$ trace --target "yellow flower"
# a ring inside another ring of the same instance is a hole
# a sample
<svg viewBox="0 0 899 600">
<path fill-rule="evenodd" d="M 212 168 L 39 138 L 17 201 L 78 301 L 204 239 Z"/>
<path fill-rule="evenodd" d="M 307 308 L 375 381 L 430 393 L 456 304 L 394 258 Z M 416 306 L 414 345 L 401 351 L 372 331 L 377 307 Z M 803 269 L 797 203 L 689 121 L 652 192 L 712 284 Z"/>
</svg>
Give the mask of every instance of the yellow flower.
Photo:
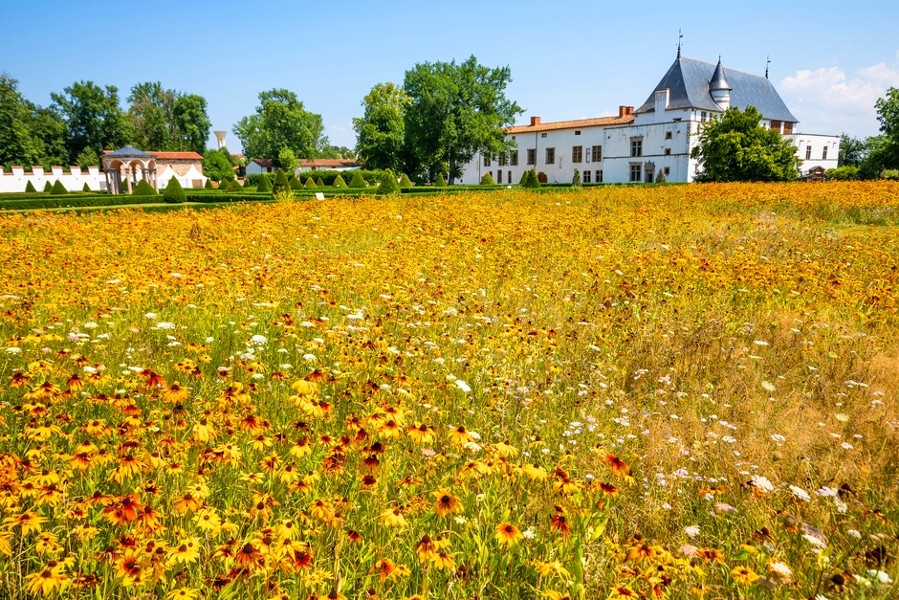
<svg viewBox="0 0 899 600">
<path fill-rule="evenodd" d="M 169 558 L 167 562 L 168 565 L 192 563 L 198 559 L 199 555 L 199 547 L 200 543 L 198 538 L 189 538 L 180 540 L 178 544 L 169 548 Z"/>
<path fill-rule="evenodd" d="M 200 594 L 199 590 L 191 588 L 176 588 L 166 594 L 166 600 L 196 600 Z"/>
<path fill-rule="evenodd" d="M 41 531 L 41 525 L 48 520 L 36 512 L 30 511 L 25 511 L 20 516 L 8 517 L 3 522 L 11 529 L 16 526 L 20 526 L 22 536 L 25 536 L 32 531 Z"/>
<path fill-rule="evenodd" d="M 440 489 L 432 493 L 436 500 L 433 509 L 436 514 L 441 517 L 452 514 L 462 512 L 462 507 L 458 498 L 454 496 L 444 489 Z"/>
<path fill-rule="evenodd" d="M 731 571 L 731 575 L 737 583 L 744 585 L 750 585 L 755 582 L 760 578 L 753 570 L 747 567 L 736 567 Z"/>
<path fill-rule="evenodd" d="M 26 576 L 26 589 L 33 594 L 38 594 L 42 596 L 48 596 L 64 589 L 71 584 L 71 580 L 62 570 L 61 566 L 53 568 L 48 566 L 41 571 Z"/>
<path fill-rule="evenodd" d="M 495 539 L 503 546 L 514 546 L 519 540 L 523 538 L 523 534 L 517 527 L 510 523 L 505 522 L 496 526 L 495 531 Z"/>
<path fill-rule="evenodd" d="M 381 521 L 385 526 L 394 527 L 403 527 L 406 525 L 406 521 L 400 509 L 398 508 L 387 508 L 381 512 Z"/>
</svg>

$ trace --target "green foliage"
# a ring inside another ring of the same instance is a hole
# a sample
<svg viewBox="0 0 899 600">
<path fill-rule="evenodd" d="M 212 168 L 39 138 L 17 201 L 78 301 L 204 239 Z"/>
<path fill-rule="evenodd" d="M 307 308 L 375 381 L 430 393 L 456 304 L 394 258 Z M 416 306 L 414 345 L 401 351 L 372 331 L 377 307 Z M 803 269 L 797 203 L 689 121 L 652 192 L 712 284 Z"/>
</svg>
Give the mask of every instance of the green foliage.
<svg viewBox="0 0 899 600">
<path fill-rule="evenodd" d="M 299 179 L 295 177 L 291 177 L 289 181 L 290 188 L 294 191 L 302 190 L 303 186 Z"/>
<path fill-rule="evenodd" d="M 316 188 L 317 186 L 316 182 L 311 178 L 313 177 L 307 177 L 304 187 L 308 189 Z"/>
<path fill-rule="evenodd" d="M 288 194 L 291 191 L 289 181 L 287 175 L 283 170 L 280 169 L 276 172 L 272 188 L 272 192 L 273 196 L 287 192 Z"/>
<path fill-rule="evenodd" d="M 235 179 L 230 182 L 226 188 L 227 192 L 240 192 L 244 189 L 242 185 Z"/>
<path fill-rule="evenodd" d="M 378 195 L 391 195 L 398 194 L 400 190 L 395 173 L 390 169 L 385 169 L 380 179 L 380 184 L 377 191 Z"/>
<path fill-rule="evenodd" d="M 825 173 L 825 177 L 830 180 L 845 181 L 859 179 L 859 167 L 852 165 L 847 165 L 827 170 Z"/>
<path fill-rule="evenodd" d="M 537 175 L 534 169 L 528 169 L 523 175 L 521 180 L 520 185 L 525 188 L 539 188 L 541 184 Z"/>
<path fill-rule="evenodd" d="M 840 137 L 840 145 L 838 167 L 847 166 L 852 166 L 859 167 L 867 157 L 868 153 L 868 141 L 851 137 L 844 132 Z"/>
<path fill-rule="evenodd" d="M 878 154 L 877 159 L 883 166 L 884 170 L 890 170 L 899 169 L 899 89 L 891 86 L 885 96 L 877 100 L 875 104 L 883 140 L 879 142 Z"/>
<path fill-rule="evenodd" d="M 88 183 L 86 181 L 84 185 L 83 184 L 82 192 L 88 193 L 92 192 L 92 191 Z"/>
<path fill-rule="evenodd" d="M 98 155 L 105 149 L 118 148 L 131 141 L 134 134 L 132 124 L 120 107 L 117 87 L 109 85 L 102 88 L 90 81 L 82 81 L 65 88 L 63 94 L 51 93 L 55 108 L 61 115 L 68 129 L 68 142 L 67 146 L 70 164 L 87 148 L 91 148 Z"/>
<path fill-rule="evenodd" d="M 324 187 L 324 182 L 321 176 L 318 176 L 316 180 L 316 186 L 319 187 Z"/>
<path fill-rule="evenodd" d="M 362 188 L 367 187 L 368 184 L 365 180 L 362 175 L 358 170 L 353 170 L 353 176 L 349 184 L 349 188 Z"/>
<path fill-rule="evenodd" d="M 885 169 L 881 174 L 882 178 L 888 180 L 894 181 L 899 180 L 899 169 Z"/>
<path fill-rule="evenodd" d="M 666 181 L 666 177 L 664 173 L 664 168 L 659 168 L 656 173 L 655 182 L 658 183 L 665 183 Z"/>
<path fill-rule="evenodd" d="M 797 179 L 799 162 L 794 145 L 778 133 L 760 125 L 762 116 L 755 107 L 749 105 L 744 112 L 736 107 L 729 107 L 723 115 L 707 123 L 700 133 L 698 146 L 693 149 L 692 156 L 701 160 L 701 171 L 697 176 L 697 181 L 788 181 Z"/>
<path fill-rule="evenodd" d="M 277 157 L 281 168 L 287 173 L 293 176 L 299 163 L 293 151 L 285 147 L 280 150 Z"/>
<path fill-rule="evenodd" d="M 48 181 L 44 184 L 43 192 L 48 193 L 52 193 L 53 188 L 53 184 L 52 184 Z"/>
<path fill-rule="evenodd" d="M 100 166 L 100 160 L 95 151 L 91 148 L 85 148 L 76 158 L 76 163 L 80 168 L 85 169 L 91 166 Z"/>
<path fill-rule="evenodd" d="M 33 165 L 42 165 L 46 167 L 55 164 L 71 164 L 66 142 L 67 133 L 66 124 L 55 108 L 42 108 L 33 104 L 18 92 L 17 87 L 18 82 L 4 73 L 0 73 L 0 164 L 9 167 L 16 165 L 28 166 Z"/>
<path fill-rule="evenodd" d="M 175 129 L 175 137 L 174 141 L 177 146 L 176 150 L 191 150 L 200 154 L 204 151 L 211 127 L 211 123 L 207 111 L 207 102 L 204 97 L 194 94 L 179 94 L 175 101 L 173 118 Z"/>
<path fill-rule="evenodd" d="M 258 177 L 256 185 L 256 192 L 271 192 L 272 188 L 272 185 L 269 177 L 265 175 L 262 175 Z"/>
<path fill-rule="evenodd" d="M 169 181 L 162 193 L 164 201 L 167 203 L 182 203 L 186 202 L 186 194 L 180 183 L 174 175 Z"/>
<path fill-rule="evenodd" d="M 214 189 L 211 178 L 207 176 L 204 186 L 204 189 L 208 189 L 209 190 Z"/>
<path fill-rule="evenodd" d="M 217 182 L 230 181 L 235 178 L 234 174 L 233 165 L 226 151 L 209 149 L 205 152 L 203 164 L 203 174 Z"/>
<path fill-rule="evenodd" d="M 404 88 L 411 101 L 405 112 L 405 143 L 408 162 L 407 166 L 413 174 L 426 173 L 432 178 L 446 167 L 450 183 L 461 174 L 461 167 L 471 159 L 478 150 L 493 155 L 507 150 L 503 127 L 512 123 L 517 115 L 523 112 L 519 105 L 505 97 L 505 88 L 511 80 L 511 73 L 508 67 L 490 69 L 478 64 L 476 57 L 472 56 L 461 64 L 454 62 L 421 63 L 405 73 Z"/>
<path fill-rule="evenodd" d="M 141 179 L 133 189 L 132 191 L 132 195 L 142 196 L 151 195 L 156 195 L 157 191 L 152 187 L 147 180 Z"/>
<path fill-rule="evenodd" d="M 68 191 L 62 183 L 57 179 L 53 184 L 51 188 L 51 193 L 54 195 L 68 194 Z"/>
<path fill-rule="evenodd" d="M 575 169 L 573 175 L 572 182 L 572 186 L 575 187 L 581 187 L 582 183 L 581 179 L 581 175 L 578 169 Z"/>
<path fill-rule="evenodd" d="M 490 171 L 487 171 L 482 177 L 480 181 L 480 185 L 497 185 Z"/>
<path fill-rule="evenodd" d="M 317 156 L 319 147 L 325 140 L 321 115 L 306 111 L 294 92 L 284 89 L 273 89 L 259 94 L 260 103 L 253 115 L 244 117 L 234 126 L 233 131 L 240 141 L 246 154 L 255 158 L 279 158 L 279 154 L 282 149 L 289 148 L 301 156 L 311 158 Z"/>
<path fill-rule="evenodd" d="M 344 180 L 340 174 L 338 174 L 335 178 L 333 184 L 334 188 L 345 188 L 348 186 L 347 185 Z"/>
<path fill-rule="evenodd" d="M 443 172 L 439 173 L 437 178 L 434 183 L 434 186 L 439 187 L 446 187 L 448 184 L 445 176 Z"/>
<path fill-rule="evenodd" d="M 410 188 L 414 186 L 413 182 L 410 179 L 407 174 L 403 173 L 400 179 L 399 184 L 399 188 Z"/>
<path fill-rule="evenodd" d="M 37 191 L 33 184 L 30 178 L 27 182 L 25 190 L 26 193 L 37 193 Z"/>
<path fill-rule="evenodd" d="M 405 90 L 391 83 L 380 83 L 375 85 L 362 101 L 364 109 L 363 117 L 353 119 L 353 126 L 356 132 L 358 157 L 363 166 L 372 169 L 391 169 L 398 170 L 403 167 L 404 159 L 405 129 L 405 112 L 411 101 Z"/>
</svg>

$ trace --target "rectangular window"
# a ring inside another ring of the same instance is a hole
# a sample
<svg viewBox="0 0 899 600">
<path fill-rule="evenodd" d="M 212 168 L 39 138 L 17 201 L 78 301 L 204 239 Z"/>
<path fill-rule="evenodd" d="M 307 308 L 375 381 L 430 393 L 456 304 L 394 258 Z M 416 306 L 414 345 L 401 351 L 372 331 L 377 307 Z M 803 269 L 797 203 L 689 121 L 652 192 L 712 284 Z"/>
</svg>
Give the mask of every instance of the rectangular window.
<svg viewBox="0 0 899 600">
<path fill-rule="evenodd" d="M 793 123 L 791 122 L 784 122 L 784 127 L 783 131 L 784 135 L 789 135 L 793 133 Z"/>
<path fill-rule="evenodd" d="M 496 183 L 501 185 L 503 178 L 502 176 L 503 174 L 502 170 L 497 170 L 496 175 L 497 173 Z"/>
<path fill-rule="evenodd" d="M 595 183 L 602 183 L 603 181 L 603 170 L 596 170 L 595 173 Z"/>
<path fill-rule="evenodd" d="M 555 163 L 555 148 L 545 148 L 545 164 L 550 165 Z"/>
<path fill-rule="evenodd" d="M 772 120 L 770 125 L 770 129 L 779 133 L 780 133 L 781 129 L 781 121 L 777 120 Z"/>
<path fill-rule="evenodd" d="M 631 139 L 631 152 L 630 157 L 642 157 L 642 139 Z"/>
<path fill-rule="evenodd" d="M 507 181 L 508 183 L 512 183 L 512 173 L 511 171 L 507 171 Z"/>
<path fill-rule="evenodd" d="M 668 140 L 672 139 L 672 133 L 671 131 L 667 131 L 665 134 L 665 139 Z"/>
<path fill-rule="evenodd" d="M 503 152 L 498 154 L 498 162 L 499 166 L 506 166 L 507 162 L 507 153 Z"/>
<path fill-rule="evenodd" d="M 572 146 L 572 163 L 581 163 L 583 160 L 583 146 Z"/>
<path fill-rule="evenodd" d="M 641 165 L 639 164 L 630 164 L 629 182 L 641 182 L 642 178 Z"/>
<path fill-rule="evenodd" d="M 542 133 L 541 136 L 541 138 L 545 138 L 547 137 L 547 133 Z"/>
<path fill-rule="evenodd" d="M 701 122 L 705 122 L 707 119 L 707 112 L 705 111 L 701 111 Z"/>
<path fill-rule="evenodd" d="M 527 149 L 527 165 L 535 165 L 536 163 L 536 149 Z"/>
<path fill-rule="evenodd" d="M 670 156 L 671 154 L 671 149 L 669 148 L 665 148 L 664 151 L 664 155 L 666 156 Z"/>
<path fill-rule="evenodd" d="M 484 155 L 483 160 L 483 164 L 486 168 L 491 166 L 491 157 L 488 155 Z"/>
<path fill-rule="evenodd" d="M 808 145 L 806 149 L 806 160 L 810 160 L 811 158 L 812 149 L 811 145 Z"/>
<path fill-rule="evenodd" d="M 593 145 L 592 148 L 592 162 L 602 162 L 602 145 Z"/>
<path fill-rule="evenodd" d="M 591 152 L 592 152 L 592 148 L 591 147 L 587 147 L 586 149 L 586 153 L 585 162 L 590 163 L 592 159 Z"/>
<path fill-rule="evenodd" d="M 583 183 L 591 183 L 591 171 L 589 170 L 585 170 L 583 174 Z"/>
<path fill-rule="evenodd" d="M 827 160 L 828 148 L 826 145 L 823 147 L 822 156 L 822 160 Z"/>
<path fill-rule="evenodd" d="M 511 166 L 517 166 L 518 164 L 518 151 L 516 150 L 511 150 L 509 154 L 509 163 L 507 163 Z"/>
<path fill-rule="evenodd" d="M 666 167 L 664 168 L 664 172 L 666 176 L 666 177 L 670 175 L 670 167 Z"/>
</svg>

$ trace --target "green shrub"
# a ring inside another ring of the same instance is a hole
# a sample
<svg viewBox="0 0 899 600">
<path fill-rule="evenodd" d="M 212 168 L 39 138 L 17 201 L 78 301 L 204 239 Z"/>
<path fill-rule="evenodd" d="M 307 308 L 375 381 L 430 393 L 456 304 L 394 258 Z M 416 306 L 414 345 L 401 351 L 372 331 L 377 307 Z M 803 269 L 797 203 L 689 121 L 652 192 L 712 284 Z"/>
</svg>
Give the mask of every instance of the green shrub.
<svg viewBox="0 0 899 600">
<path fill-rule="evenodd" d="M 319 187 L 324 187 L 324 182 L 321 176 L 318 176 L 316 180 L 316 186 Z"/>
<path fill-rule="evenodd" d="M 445 187 L 448 185 L 447 182 L 445 175 L 441 172 L 438 176 L 437 180 L 434 182 L 434 186 L 439 187 Z"/>
<path fill-rule="evenodd" d="M 226 189 L 227 192 L 238 192 L 243 191 L 243 186 L 235 179 L 229 183 Z"/>
<path fill-rule="evenodd" d="M 182 203 L 186 202 L 186 195 L 181 185 L 174 175 L 167 184 L 163 192 L 163 198 L 166 203 Z"/>
<path fill-rule="evenodd" d="M 214 189 L 211 178 L 207 177 L 204 185 L 204 189 Z"/>
<path fill-rule="evenodd" d="M 31 180 L 28 180 L 27 185 L 26 183 L 25 193 L 37 193 L 37 191 L 33 184 Z"/>
<path fill-rule="evenodd" d="M 353 171 L 353 176 L 350 182 L 348 187 L 357 189 L 360 188 L 364 188 L 368 185 L 361 173 L 357 170 Z"/>
<path fill-rule="evenodd" d="M 410 179 L 407 174 L 403 173 L 400 179 L 399 184 L 399 188 L 410 188 L 414 186 L 413 182 Z"/>
<path fill-rule="evenodd" d="M 303 189 L 303 186 L 299 179 L 294 177 L 289 180 L 290 189 L 294 191 L 298 191 Z"/>
<path fill-rule="evenodd" d="M 86 181 L 82 189 L 82 193 L 83 192 L 89 193 L 93 191 L 90 188 L 88 183 Z"/>
<path fill-rule="evenodd" d="M 256 186 L 256 192 L 271 192 L 272 188 L 271 182 L 269 178 L 265 175 L 261 175 L 257 177 Z M 250 183 L 250 178 L 248 177 L 246 182 Z"/>
<path fill-rule="evenodd" d="M 656 174 L 655 181 L 657 183 L 665 183 L 666 181 L 666 177 L 664 173 L 664 169 L 659 169 Z"/>
<path fill-rule="evenodd" d="M 316 188 L 317 186 L 315 181 L 310 177 L 309 176 L 306 180 L 304 187 L 308 189 Z"/>
<path fill-rule="evenodd" d="M 377 191 L 378 195 L 389 195 L 398 194 L 400 190 L 395 173 L 389 169 L 385 169 L 380 179 L 380 184 Z"/>
<path fill-rule="evenodd" d="M 497 185 L 490 171 L 487 171 L 482 177 L 480 181 L 480 185 Z"/>
<path fill-rule="evenodd" d="M 275 176 L 272 188 L 273 197 L 279 193 L 290 192 L 290 186 L 287 175 L 283 170 L 279 169 Z"/>
<path fill-rule="evenodd" d="M 132 195 L 144 196 L 147 195 L 154 195 L 158 193 L 145 179 L 141 179 L 136 186 L 132 189 Z"/>
<path fill-rule="evenodd" d="M 348 186 L 347 185 L 344 180 L 340 174 L 339 174 L 335 177 L 333 185 L 336 188 L 345 188 Z"/>
<path fill-rule="evenodd" d="M 534 169 L 530 169 L 525 172 L 522 178 L 520 185 L 525 188 L 540 188 L 540 182 L 536 173 Z"/>
<path fill-rule="evenodd" d="M 899 180 L 899 169 L 884 169 L 881 174 L 881 178 L 888 180 Z"/>
<path fill-rule="evenodd" d="M 579 187 L 582 185 L 580 173 L 578 169 L 575 169 L 574 172 L 572 180 L 572 186 L 575 187 Z"/>
<path fill-rule="evenodd" d="M 51 187 L 51 194 L 56 195 L 66 194 L 69 192 L 62 183 L 57 179 Z"/>
<path fill-rule="evenodd" d="M 53 184 L 52 184 L 48 181 L 46 181 L 43 190 L 44 194 L 45 193 L 51 194 L 53 189 Z"/>
</svg>

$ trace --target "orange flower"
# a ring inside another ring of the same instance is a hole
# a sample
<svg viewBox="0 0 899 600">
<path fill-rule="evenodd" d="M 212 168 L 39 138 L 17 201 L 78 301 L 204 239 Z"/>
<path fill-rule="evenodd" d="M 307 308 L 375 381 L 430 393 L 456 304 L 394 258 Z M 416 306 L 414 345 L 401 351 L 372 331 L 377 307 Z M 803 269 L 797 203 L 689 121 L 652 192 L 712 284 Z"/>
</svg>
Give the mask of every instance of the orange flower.
<svg viewBox="0 0 899 600">
<path fill-rule="evenodd" d="M 632 472 L 630 468 L 626 463 L 616 456 L 611 454 L 605 455 L 604 461 L 616 476 L 630 476 Z"/>
<path fill-rule="evenodd" d="M 523 534 L 517 527 L 510 523 L 505 522 L 496 526 L 495 531 L 495 539 L 499 542 L 501 546 L 513 546 L 520 540 L 523 538 Z"/>
<path fill-rule="evenodd" d="M 461 512 L 462 508 L 458 498 L 449 493 L 448 491 L 441 489 L 432 493 L 436 500 L 433 509 L 436 514 L 442 517 L 444 516 Z"/>
</svg>

